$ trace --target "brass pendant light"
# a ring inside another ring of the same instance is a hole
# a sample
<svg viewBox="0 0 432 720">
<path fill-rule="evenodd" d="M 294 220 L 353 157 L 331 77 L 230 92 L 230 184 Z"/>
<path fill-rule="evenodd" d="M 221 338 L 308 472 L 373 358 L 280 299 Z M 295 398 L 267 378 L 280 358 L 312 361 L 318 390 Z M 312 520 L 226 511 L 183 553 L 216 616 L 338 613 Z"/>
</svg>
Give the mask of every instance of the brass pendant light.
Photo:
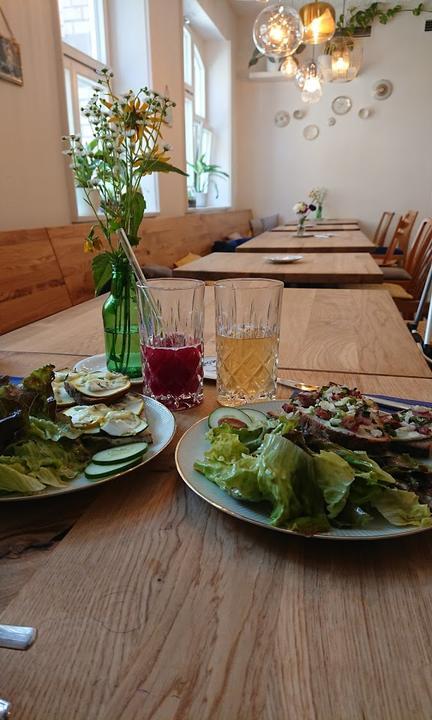
<svg viewBox="0 0 432 720">
<path fill-rule="evenodd" d="M 332 5 L 326 2 L 317 1 L 305 5 L 300 9 L 299 13 L 304 26 L 304 34 L 303 41 L 305 44 L 318 45 L 326 42 L 332 38 L 336 28 L 335 15 L 335 11 Z"/>
</svg>

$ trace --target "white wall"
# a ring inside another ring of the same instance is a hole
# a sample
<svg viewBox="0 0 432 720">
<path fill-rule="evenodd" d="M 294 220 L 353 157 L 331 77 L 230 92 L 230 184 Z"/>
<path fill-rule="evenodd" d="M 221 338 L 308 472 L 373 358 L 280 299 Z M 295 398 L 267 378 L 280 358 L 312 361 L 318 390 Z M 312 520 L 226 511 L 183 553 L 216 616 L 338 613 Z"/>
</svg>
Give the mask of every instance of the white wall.
<svg viewBox="0 0 432 720">
<path fill-rule="evenodd" d="M 300 98 L 300 92 L 292 82 L 250 81 L 244 79 L 248 58 L 252 50 L 250 19 L 242 19 L 239 32 L 241 46 L 238 58 L 238 72 L 244 76 L 238 82 L 238 120 L 237 133 L 239 180 L 238 205 L 251 207 L 258 216 L 280 212 L 285 218 L 293 217 L 292 206 L 296 201 L 305 199 L 313 186 L 327 186 L 329 193 L 325 209 L 328 216 L 360 217 L 368 231 L 372 231 L 382 211 L 386 209 L 401 213 L 410 208 L 419 209 L 419 217 L 432 214 L 432 89 L 430 80 L 432 63 L 432 34 L 424 32 L 425 16 L 417 17 L 404 13 L 386 26 L 374 25 L 371 39 L 363 39 L 364 65 L 360 75 L 352 83 L 334 83 L 325 85 L 323 98 L 317 105 L 305 105 Z M 353 100 L 353 109 L 346 115 L 338 118 L 335 127 L 328 127 L 328 119 L 332 114 L 331 101 L 339 95 L 347 95 Z M 394 83 L 394 94 L 388 100 L 379 102 L 372 99 L 371 89 L 374 82 L 384 77 Z M 273 122 L 275 111 L 286 110 L 291 114 L 297 108 L 307 109 L 306 117 L 300 121 L 293 119 L 286 128 L 278 129 Z M 318 124 L 320 136 L 315 141 L 306 141 L 301 133 L 307 124 Z M 361 120 L 357 115 L 359 108 L 370 106 L 374 113 L 369 120 Z"/>
<path fill-rule="evenodd" d="M 68 224 L 72 221 L 71 191 L 68 182 L 68 168 L 62 150 L 61 136 L 67 132 L 61 42 L 56 0 L 0 0 L 21 47 L 25 85 L 21 87 L 0 80 L 0 230 Z M 171 158 L 174 165 L 185 169 L 184 110 L 182 47 L 183 0 L 147 0 L 150 35 L 150 66 L 153 88 L 163 94 L 168 86 L 170 97 L 176 101 L 173 128 L 166 128 L 164 140 L 173 146 Z M 159 175 L 159 195 L 161 215 L 174 216 L 183 214 L 187 209 L 186 182 L 180 175 Z M 228 0 L 199 0 L 199 4 L 225 39 L 231 43 L 235 41 L 236 20 Z M 129 72 L 124 61 L 120 68 L 120 82 L 133 86 L 141 84 L 142 70 L 136 63 L 146 64 L 145 37 L 142 33 L 142 48 L 129 48 Z M 109 0 L 113 15 L 112 38 L 113 55 L 124 53 L 126 33 L 116 43 L 115 36 L 120 11 L 126 17 L 123 5 L 133 3 L 140 25 L 144 22 L 142 17 L 145 0 Z M 231 133 L 223 139 L 226 147 L 231 143 Z"/>
<path fill-rule="evenodd" d="M 71 212 L 66 176 L 66 165 L 62 150 L 61 136 L 66 132 L 66 120 L 64 106 L 64 83 L 62 79 L 60 37 L 55 0 L 2 0 L 2 7 L 21 48 L 24 82 L 22 87 L 0 79 L 0 230 L 64 224 L 70 222 Z M 6 33 L 1 25 L 0 33 Z"/>
</svg>

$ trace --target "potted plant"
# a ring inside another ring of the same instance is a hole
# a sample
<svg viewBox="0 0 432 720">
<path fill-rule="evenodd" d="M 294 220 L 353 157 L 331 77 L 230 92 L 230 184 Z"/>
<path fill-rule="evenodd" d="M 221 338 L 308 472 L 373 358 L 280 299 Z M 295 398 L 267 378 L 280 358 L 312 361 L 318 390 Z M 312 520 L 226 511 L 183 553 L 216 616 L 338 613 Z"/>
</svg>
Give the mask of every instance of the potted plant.
<svg viewBox="0 0 432 720">
<path fill-rule="evenodd" d="M 111 287 L 111 292 L 103 307 L 106 357 L 108 369 L 125 373 L 131 377 L 140 377 L 141 369 L 135 284 L 130 266 L 117 237 L 117 230 L 124 228 L 132 247 L 140 243 L 139 229 L 147 205 L 140 186 L 143 176 L 156 172 L 176 172 L 186 177 L 185 172 L 171 165 L 168 154 L 170 146 L 163 142 L 162 133 L 168 111 L 176 104 L 145 87 L 135 93 L 131 90 L 120 96 L 114 93 L 112 85 L 113 73 L 107 68 L 102 68 L 97 86 L 87 106 L 81 110 L 88 119 L 95 139 L 87 145 L 83 145 L 79 136 L 73 134 L 62 138 L 69 143 L 65 153 L 70 157 L 76 185 L 82 188 L 88 204 L 92 207 L 97 221 L 91 228 L 84 245 L 85 252 L 94 253 L 92 267 L 96 296 L 106 290 L 107 285 Z M 95 188 L 100 193 L 100 214 L 92 202 L 92 192 Z"/>
<path fill-rule="evenodd" d="M 209 185 L 213 184 L 218 199 L 219 195 L 218 187 L 213 177 L 225 178 L 229 178 L 229 175 L 221 169 L 219 165 L 215 164 L 208 164 L 205 160 L 205 154 L 203 154 L 197 158 L 194 163 L 187 163 L 193 172 L 193 186 L 196 203 L 196 207 L 202 208 L 206 206 L 207 202 L 207 194 Z"/>
</svg>

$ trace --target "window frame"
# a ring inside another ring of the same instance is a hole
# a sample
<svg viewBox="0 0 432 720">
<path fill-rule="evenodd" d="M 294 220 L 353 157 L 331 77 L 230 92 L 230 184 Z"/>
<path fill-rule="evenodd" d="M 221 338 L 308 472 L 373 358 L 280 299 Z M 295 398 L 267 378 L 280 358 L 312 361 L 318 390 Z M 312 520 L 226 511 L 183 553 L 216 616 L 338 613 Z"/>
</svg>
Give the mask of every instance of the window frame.
<svg viewBox="0 0 432 720">
<path fill-rule="evenodd" d="M 100 60 L 76 48 L 65 41 L 61 38 L 63 53 L 66 56 L 77 62 L 87 66 L 93 69 L 100 69 L 110 64 L 110 36 L 109 31 L 110 27 L 109 4 L 106 0 L 97 0 L 100 6 L 102 13 L 103 45 L 104 55 L 104 59 Z M 58 10 L 60 23 L 61 19 L 60 9 Z M 61 33 L 61 25 L 60 30 Z"/>
<path fill-rule="evenodd" d="M 186 83 L 185 70 L 185 57 L 183 57 L 184 89 L 184 102 L 190 102 L 192 109 L 192 129 L 187 127 L 187 114 L 185 108 L 185 145 L 187 149 L 188 144 L 186 140 L 187 135 L 191 133 L 193 140 L 193 162 L 202 155 L 202 138 L 205 132 L 210 139 L 210 153 L 206 160 L 209 165 L 211 162 L 211 155 L 214 143 L 214 134 L 207 121 L 208 112 L 207 103 L 208 94 L 207 91 L 207 69 L 201 48 L 199 39 L 189 25 L 184 25 L 183 30 L 183 34 L 188 33 L 191 45 L 191 64 L 192 84 Z M 204 115 L 196 112 L 196 89 L 195 66 L 195 51 L 197 51 L 199 60 L 202 65 L 203 75 L 204 111 Z M 187 181 L 187 187 L 188 193 L 194 186 L 194 181 L 193 174 L 189 174 Z M 189 162 L 188 156 L 185 161 Z"/>
</svg>

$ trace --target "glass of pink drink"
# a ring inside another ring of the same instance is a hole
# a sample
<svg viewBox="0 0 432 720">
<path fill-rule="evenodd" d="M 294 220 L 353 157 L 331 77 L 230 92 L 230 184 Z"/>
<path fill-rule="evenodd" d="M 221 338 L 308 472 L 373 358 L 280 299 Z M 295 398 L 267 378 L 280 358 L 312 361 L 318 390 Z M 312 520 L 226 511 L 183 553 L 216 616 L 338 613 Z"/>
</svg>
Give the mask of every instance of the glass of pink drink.
<svg viewBox="0 0 432 720">
<path fill-rule="evenodd" d="M 204 296 L 205 284 L 197 280 L 164 278 L 149 280 L 144 284 L 137 284 L 137 291 L 140 314 L 140 336 L 143 367 L 144 393 L 156 399 L 172 410 L 181 410 L 190 408 L 202 402 L 203 396 L 203 350 Z M 149 311 L 148 295 L 151 295 L 158 312 L 158 317 Z"/>
</svg>

